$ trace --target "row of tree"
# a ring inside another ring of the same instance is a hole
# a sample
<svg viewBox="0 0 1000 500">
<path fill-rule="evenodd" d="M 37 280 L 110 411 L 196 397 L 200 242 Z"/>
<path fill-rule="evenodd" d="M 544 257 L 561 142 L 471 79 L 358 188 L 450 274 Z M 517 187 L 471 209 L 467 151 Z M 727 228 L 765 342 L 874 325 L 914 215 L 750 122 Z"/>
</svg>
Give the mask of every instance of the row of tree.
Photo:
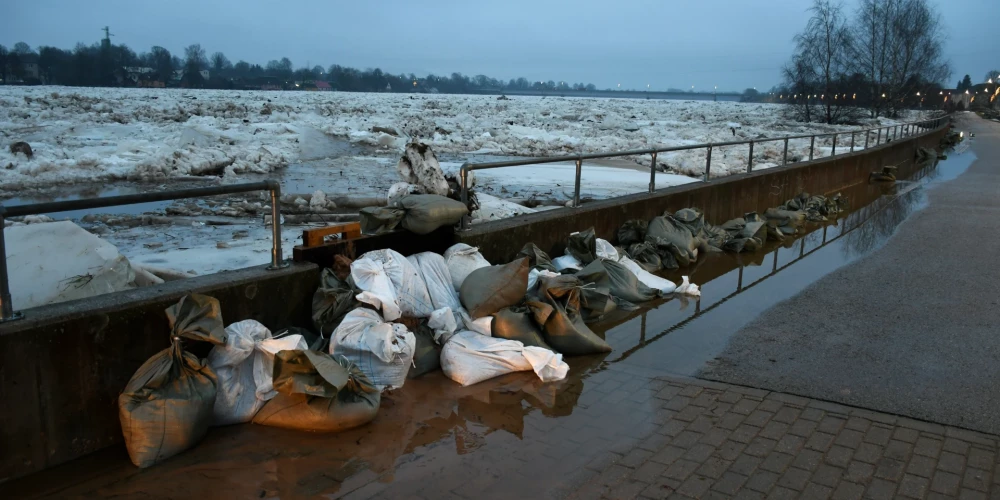
<svg viewBox="0 0 1000 500">
<path fill-rule="evenodd" d="M 936 95 L 951 71 L 943 53 L 944 36 L 939 15 L 925 0 L 861 0 L 853 16 L 846 15 L 842 5 L 825 0 L 815 0 L 810 18 L 804 31 L 795 37 L 795 54 L 783 71 L 785 83 L 780 93 L 792 96 L 798 118 L 807 121 L 819 120 L 830 123 L 856 120 L 867 107 L 869 117 L 896 116 L 901 109 L 921 104 L 931 94 Z"/>
<path fill-rule="evenodd" d="M 505 81 L 483 75 L 471 77 L 456 73 L 446 76 L 428 75 L 419 79 L 414 73 L 394 75 L 377 68 L 364 70 L 335 65 L 325 69 L 320 65 L 295 69 L 290 59 L 286 57 L 260 65 L 241 60 L 234 64 L 220 51 L 209 56 L 199 43 L 185 47 L 182 58 L 159 46 L 152 47 L 150 51 L 138 54 L 126 45 L 115 45 L 107 38 L 90 46 L 79 42 L 72 51 L 43 45 L 37 51 L 20 41 L 10 51 L 0 44 L 0 80 L 78 86 L 122 86 L 135 85 L 138 78 L 188 87 L 239 88 L 263 81 L 272 86 L 294 89 L 296 82 L 326 81 L 335 89 L 345 91 L 382 91 L 405 92 L 434 90 L 447 93 L 510 90 L 597 90 L 593 84 L 548 81 L 534 82 L 522 77 Z M 37 82 L 32 81 L 36 76 L 26 71 L 30 64 L 37 64 Z M 135 68 L 148 68 L 137 72 Z"/>
</svg>

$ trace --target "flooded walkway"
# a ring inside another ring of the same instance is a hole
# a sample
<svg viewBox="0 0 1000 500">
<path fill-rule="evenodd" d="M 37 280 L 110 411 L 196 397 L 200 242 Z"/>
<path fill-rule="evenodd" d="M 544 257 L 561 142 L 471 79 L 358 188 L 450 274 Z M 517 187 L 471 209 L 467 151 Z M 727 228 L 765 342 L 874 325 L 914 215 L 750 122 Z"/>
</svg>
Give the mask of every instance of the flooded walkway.
<svg viewBox="0 0 1000 500">
<path fill-rule="evenodd" d="M 751 255 L 710 254 L 687 272 L 703 289 L 701 300 L 664 300 L 592 325 L 615 348 L 610 354 L 570 358 L 568 380 L 542 385 L 532 373 L 516 373 L 463 389 L 438 372 L 407 382 L 404 388 L 385 396 L 377 419 L 368 426 L 332 436 L 250 425 L 214 428 L 197 447 L 145 471 L 133 468 L 121 446 L 0 486 L 0 498 L 171 498 L 201 496 L 236 498 L 610 498 L 762 498 L 769 497 L 837 498 L 954 497 L 983 498 L 1000 493 L 997 436 L 830 402 L 836 394 L 799 397 L 751 383 L 721 383 L 690 378 L 741 365 L 731 346 L 755 347 L 743 339 L 761 323 L 776 324 L 789 305 L 825 282 L 887 254 L 937 201 L 936 193 L 958 181 L 941 184 L 965 170 L 961 154 L 923 170 L 913 178 L 890 187 L 859 184 L 843 192 L 852 205 L 838 221 L 811 225 L 806 235 Z M 940 307 L 942 281 L 934 280 L 924 288 L 909 291 L 912 300 L 928 309 Z M 760 348 L 762 366 L 792 362 L 779 341 L 771 340 Z M 879 311 L 884 290 L 893 286 L 888 277 L 874 273 L 869 281 L 882 281 L 882 290 L 855 298 Z M 940 229 L 932 234 L 943 244 L 961 238 L 989 236 L 979 231 Z M 812 379 L 822 379 L 837 363 L 804 357 L 796 362 L 813 365 Z M 800 322 L 829 310 L 826 301 L 796 309 Z M 828 321 L 807 331 L 820 335 L 837 327 Z M 803 332 L 785 325 L 772 336 L 779 338 Z M 966 250 L 986 259 L 985 242 Z M 810 375 L 804 368 L 779 380 Z M 823 336 L 796 341 L 824 344 Z M 996 190 L 996 182 L 980 188 Z"/>
</svg>

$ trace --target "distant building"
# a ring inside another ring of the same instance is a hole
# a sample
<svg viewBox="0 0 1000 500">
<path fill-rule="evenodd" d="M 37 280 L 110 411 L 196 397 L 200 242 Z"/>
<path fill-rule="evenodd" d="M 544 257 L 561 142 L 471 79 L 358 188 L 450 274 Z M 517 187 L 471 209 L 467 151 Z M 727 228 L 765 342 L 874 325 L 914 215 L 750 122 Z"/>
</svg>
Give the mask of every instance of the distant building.
<svg viewBox="0 0 1000 500">
<path fill-rule="evenodd" d="M 324 81 L 315 81 L 315 84 L 316 90 L 323 91 L 331 91 L 332 89 L 331 85 L 328 82 Z"/>
<path fill-rule="evenodd" d="M 20 57 L 23 70 L 23 77 L 25 80 L 34 79 L 39 79 L 39 56 L 35 54 L 22 54 Z"/>
</svg>

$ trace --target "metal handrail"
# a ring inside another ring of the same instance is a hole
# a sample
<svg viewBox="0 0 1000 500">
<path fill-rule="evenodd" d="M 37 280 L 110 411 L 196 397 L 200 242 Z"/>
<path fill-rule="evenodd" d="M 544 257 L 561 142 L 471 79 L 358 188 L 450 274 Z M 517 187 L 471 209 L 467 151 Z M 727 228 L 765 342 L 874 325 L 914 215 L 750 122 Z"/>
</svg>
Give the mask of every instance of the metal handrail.
<svg viewBox="0 0 1000 500">
<path fill-rule="evenodd" d="M 109 207 L 159 201 L 164 201 L 221 195 L 257 191 L 269 191 L 271 200 L 272 230 L 272 249 L 271 264 L 267 269 L 272 270 L 287 267 L 288 263 L 282 260 L 281 245 L 280 208 L 280 184 L 273 180 L 260 182 L 135 194 L 98 198 L 71 200 L 19 205 L 7 207 L 0 204 L 0 323 L 23 318 L 23 313 L 13 311 L 9 287 L 3 226 L 5 217 L 32 215 L 48 213 Z"/>
<path fill-rule="evenodd" d="M 836 156 L 837 136 L 851 134 L 850 154 L 855 151 L 855 135 L 865 134 L 865 149 L 892 141 L 901 136 L 911 136 L 916 134 L 920 128 L 933 130 L 938 128 L 949 119 L 948 114 L 939 117 L 915 122 L 852 131 L 834 132 L 712 143 L 611 152 L 529 158 L 494 162 L 472 163 L 466 162 L 460 167 L 461 197 L 462 202 L 468 204 L 468 173 L 471 171 L 572 161 L 576 163 L 573 208 L 580 207 L 580 197 L 582 166 L 584 160 L 600 159 L 626 156 L 651 155 L 649 193 L 653 193 L 655 189 L 656 158 L 659 153 L 683 151 L 705 148 L 707 152 L 704 181 L 710 180 L 711 157 L 713 148 L 741 145 L 749 145 L 750 149 L 747 162 L 747 174 L 753 171 L 753 147 L 755 143 L 785 141 L 781 166 L 788 165 L 788 140 L 810 138 L 809 162 L 814 159 L 816 137 L 833 136 L 833 147 L 830 157 Z M 466 215 L 462 220 L 460 228 L 463 232 L 470 229 L 471 215 Z M 869 145 L 872 132 L 878 132 L 874 145 Z M 885 141 L 883 142 L 883 131 L 885 131 Z"/>
</svg>

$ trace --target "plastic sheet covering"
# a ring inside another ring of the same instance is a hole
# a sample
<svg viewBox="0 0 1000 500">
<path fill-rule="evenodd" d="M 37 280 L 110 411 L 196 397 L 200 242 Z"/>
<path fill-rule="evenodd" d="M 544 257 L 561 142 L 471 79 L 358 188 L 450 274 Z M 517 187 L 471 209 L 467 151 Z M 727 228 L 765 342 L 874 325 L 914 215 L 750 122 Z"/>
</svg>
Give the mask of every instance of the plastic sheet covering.
<svg viewBox="0 0 1000 500">
<path fill-rule="evenodd" d="M 447 249 L 443 255 L 448 267 L 453 281 L 454 289 L 459 290 L 468 275 L 477 269 L 492 265 L 479 253 L 477 248 L 462 243 L 458 243 Z"/>
<path fill-rule="evenodd" d="M 522 258 L 508 264 L 478 269 L 470 274 L 460 290 L 460 300 L 472 318 L 479 318 L 488 316 L 506 307 L 517 304 L 524 298 L 527 288 L 529 270 L 527 258 Z"/>
<path fill-rule="evenodd" d="M 195 356 L 184 351 L 181 343 L 183 338 L 220 345 L 226 342 L 219 304 L 216 299 L 202 295 L 188 295 L 165 311 L 170 325 L 172 342 L 171 346 L 148 359 L 134 374 L 118 398 L 119 415 L 127 450 L 132 463 L 141 468 L 152 466 L 193 446 L 204 437 L 212 421 L 212 415 L 217 395 L 217 378 L 215 372 Z"/>
<path fill-rule="evenodd" d="M 331 338 L 329 346 L 329 354 L 345 357 L 360 368 L 374 385 L 380 389 L 403 387 L 415 350 L 415 337 L 404 325 L 397 323 L 387 323 L 376 311 L 360 308 L 348 313 Z"/>
<path fill-rule="evenodd" d="M 578 259 L 572 255 L 567 254 L 552 260 L 554 266 L 558 272 L 563 272 L 568 270 L 575 271 L 583 268 L 583 263 Z"/>
<path fill-rule="evenodd" d="M 249 422 L 260 408 L 276 394 L 272 388 L 273 355 L 282 350 L 308 349 L 305 339 L 298 335 L 291 335 L 280 338 L 272 338 L 271 332 L 262 324 L 254 320 L 245 320 L 226 326 L 227 344 L 214 346 L 207 356 L 207 363 L 217 374 L 217 395 L 213 413 L 213 425 L 226 425 Z"/>
<path fill-rule="evenodd" d="M 441 368 L 448 377 L 464 386 L 468 386 L 506 374 L 521 371 L 533 370 L 543 382 L 555 381 L 565 378 L 569 368 L 560 355 L 549 350 L 537 347 L 526 347 L 521 342 L 488 337 L 469 331 L 458 332 L 444 347 L 441 356 Z"/>
<path fill-rule="evenodd" d="M 306 350 L 287 350 L 276 353 L 274 365 L 274 387 L 278 394 L 259 411 L 252 421 L 257 424 L 307 431 L 324 432 L 338 432 L 363 425 L 375 419 L 380 403 L 380 393 L 378 389 L 357 365 L 342 357 L 335 358 L 323 353 Z"/>
<path fill-rule="evenodd" d="M 354 297 L 360 292 L 357 288 L 337 278 L 332 269 L 327 268 L 322 271 L 319 286 L 313 296 L 312 303 L 312 319 L 314 327 L 323 335 L 328 336 L 335 330 L 346 313 L 358 306 L 358 302 Z"/>
</svg>

